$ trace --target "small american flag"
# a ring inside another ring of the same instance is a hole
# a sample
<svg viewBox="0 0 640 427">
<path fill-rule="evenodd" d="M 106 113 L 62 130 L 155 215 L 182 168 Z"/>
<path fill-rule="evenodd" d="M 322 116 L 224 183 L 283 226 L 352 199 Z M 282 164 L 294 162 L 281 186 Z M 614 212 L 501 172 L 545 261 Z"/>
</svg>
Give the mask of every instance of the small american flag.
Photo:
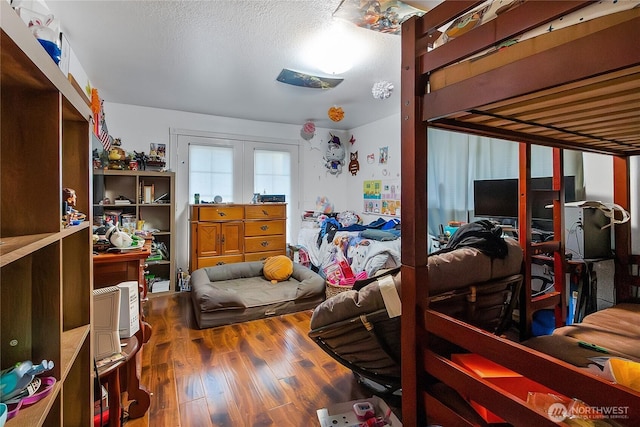
<svg viewBox="0 0 640 427">
<path fill-rule="evenodd" d="M 99 138 L 105 151 L 109 151 L 111 147 L 111 138 L 108 133 L 107 131 L 102 130 L 100 135 Z"/>
<path fill-rule="evenodd" d="M 102 144 L 105 151 L 109 151 L 111 147 L 111 137 L 109 136 L 105 118 L 103 102 L 101 99 L 100 106 L 100 129 L 99 138 Z"/>
</svg>

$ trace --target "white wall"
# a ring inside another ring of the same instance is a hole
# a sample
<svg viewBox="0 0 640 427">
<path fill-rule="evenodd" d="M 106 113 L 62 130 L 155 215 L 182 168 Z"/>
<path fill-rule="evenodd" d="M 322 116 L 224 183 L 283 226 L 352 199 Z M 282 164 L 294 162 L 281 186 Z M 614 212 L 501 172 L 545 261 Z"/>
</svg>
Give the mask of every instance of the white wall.
<svg viewBox="0 0 640 427">
<path fill-rule="evenodd" d="M 376 180 L 400 179 L 400 113 L 354 129 L 350 132 L 335 131 L 318 128 L 314 137 L 309 142 L 300 137 L 300 126 L 275 123 L 262 122 L 105 102 L 105 112 L 110 134 L 123 140 L 123 150 L 149 152 L 149 143 L 163 143 L 167 144 L 168 167 L 175 170 L 175 161 L 170 144 L 170 129 L 190 129 L 196 131 L 222 133 L 299 141 L 300 175 L 300 206 L 296 207 L 299 216 L 304 210 L 316 210 L 316 202 L 319 197 L 326 197 L 333 206 L 335 211 L 352 210 L 361 215 L 365 224 L 377 219 L 379 215 L 363 214 L 363 181 Z M 588 190 L 586 198 L 608 202 L 612 201 L 612 161 L 609 156 L 586 153 L 584 157 L 585 186 Z M 357 151 L 360 169 L 354 177 L 348 170 L 349 156 L 347 152 L 342 174 L 331 175 L 325 166 L 324 156 L 331 131 L 338 136 L 350 151 Z M 631 201 L 632 223 L 632 248 L 634 253 L 640 252 L 640 206 L 638 184 L 640 180 L 640 158 L 633 158 L 631 171 L 632 193 Z M 186 269 L 188 240 L 185 215 L 176 215 L 179 222 L 177 229 L 181 230 L 177 248 L 178 255 L 177 266 Z M 379 163 L 380 148 L 386 146 L 389 150 L 388 163 L 384 165 Z M 186 182 L 177 182 L 177 192 L 188 192 Z M 366 157 L 372 153 L 375 161 L 369 164 Z M 299 231 L 291 229 L 291 236 L 294 241 Z M 348 143 L 351 135 L 356 139 L 355 144 Z M 186 210 L 185 206 L 176 208 L 182 212 Z"/>
<path fill-rule="evenodd" d="M 298 140 L 300 164 L 299 171 L 300 193 L 298 197 L 300 205 L 292 209 L 298 217 L 292 223 L 291 238 L 297 240 L 299 222 L 297 221 L 304 210 L 315 210 L 318 197 L 326 197 L 334 206 L 335 211 L 352 210 L 360 209 L 360 204 L 352 205 L 353 199 L 348 190 L 352 185 L 352 178 L 348 171 L 348 154 L 341 174 L 333 175 L 328 172 L 323 159 L 331 132 L 339 137 L 342 143 L 349 147 L 350 133 L 318 128 L 314 137 L 309 142 L 300 137 L 301 126 L 275 123 L 262 122 L 122 104 L 104 102 L 105 115 L 110 135 L 121 140 L 123 149 L 128 152 L 133 151 L 149 153 L 150 143 L 165 143 L 167 148 L 167 167 L 171 170 L 176 171 L 175 147 L 171 145 L 170 129 L 178 129 L 258 137 L 267 139 Z M 176 206 L 176 233 L 178 237 L 176 244 L 177 260 L 176 268 L 188 269 L 188 202 L 183 202 L 184 206 Z M 398 137 L 392 138 L 392 131 L 384 132 L 377 130 L 377 125 L 371 125 L 373 130 L 367 130 L 367 126 L 361 127 L 363 138 L 353 146 L 377 147 L 382 144 L 374 141 L 388 140 L 397 142 L 399 150 L 399 117 L 395 118 L 389 122 L 398 121 L 397 132 Z M 176 192 L 180 194 L 188 194 L 188 183 L 183 179 L 176 177 Z M 362 185 L 359 181 L 360 194 L 358 199 L 362 199 Z M 396 150 L 397 161 L 399 165 L 399 151 Z"/>
<path fill-rule="evenodd" d="M 327 129 L 317 129 L 314 137 L 309 141 L 302 140 L 300 147 L 302 194 L 300 198 L 302 204 L 299 210 L 300 214 L 307 210 L 315 210 L 318 198 L 326 197 L 329 203 L 333 205 L 335 211 L 349 210 L 347 188 L 349 184 L 348 177 L 348 140 L 350 135 L 342 131 L 331 131 Z M 345 163 L 340 174 L 335 175 L 330 173 L 324 158 L 328 142 L 332 134 L 337 136 L 345 147 L 346 156 Z M 296 231 L 292 236 L 298 236 Z"/>
<path fill-rule="evenodd" d="M 613 160 L 611 156 L 589 153 L 584 153 L 584 170 L 586 194 L 586 199 L 602 201 L 604 203 L 611 203 L 613 200 Z M 632 253 L 640 253 L 640 156 L 636 156 L 631 159 L 631 172 L 630 176 L 631 186 L 631 205 L 630 203 Z"/>
<path fill-rule="evenodd" d="M 354 211 L 363 218 L 363 223 L 367 224 L 379 218 L 381 215 L 371 214 L 363 214 L 363 184 L 365 180 L 395 180 L 400 181 L 401 167 L 401 146 L 400 142 L 401 126 L 400 113 L 399 113 L 377 121 L 354 129 L 350 132 L 357 141 L 350 148 L 350 152 L 357 151 L 360 169 L 354 177 L 347 170 L 348 180 L 347 192 L 349 201 L 347 209 Z M 388 147 L 388 164 L 379 164 L 380 147 Z M 374 155 L 373 163 L 367 162 L 367 155 Z M 347 156 L 347 164 L 349 161 L 349 156 Z"/>
</svg>

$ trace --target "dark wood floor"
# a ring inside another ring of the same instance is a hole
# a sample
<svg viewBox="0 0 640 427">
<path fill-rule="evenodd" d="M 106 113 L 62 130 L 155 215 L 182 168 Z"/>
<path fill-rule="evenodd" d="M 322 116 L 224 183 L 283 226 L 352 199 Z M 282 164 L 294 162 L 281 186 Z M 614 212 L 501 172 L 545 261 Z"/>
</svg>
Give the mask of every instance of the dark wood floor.
<svg viewBox="0 0 640 427">
<path fill-rule="evenodd" d="M 196 329 L 188 293 L 178 293 L 165 296 L 154 296 L 144 303 L 146 318 L 153 330 L 150 340 L 143 348 L 141 382 L 152 394 L 150 409 L 145 417 L 127 422 L 126 427 L 169 426 L 195 427 L 204 426 L 292 426 L 319 426 L 316 410 L 332 404 L 371 396 L 372 392 L 358 383 L 351 372 L 335 361 L 308 338 L 310 311 L 228 326 L 203 330 Z"/>
</svg>

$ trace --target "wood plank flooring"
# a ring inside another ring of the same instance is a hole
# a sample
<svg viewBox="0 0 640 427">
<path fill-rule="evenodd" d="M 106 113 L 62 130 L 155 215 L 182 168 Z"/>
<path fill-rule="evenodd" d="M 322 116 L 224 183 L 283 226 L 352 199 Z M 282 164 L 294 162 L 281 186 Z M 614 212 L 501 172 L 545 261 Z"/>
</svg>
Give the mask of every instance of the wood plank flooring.
<svg viewBox="0 0 640 427">
<path fill-rule="evenodd" d="M 143 303 L 146 319 L 153 329 L 150 340 L 143 348 L 141 382 L 152 394 L 150 408 L 145 417 L 126 422 L 126 427 L 170 427 L 231 426 L 235 427 L 288 426 L 319 426 L 316 410 L 332 404 L 371 396 L 372 392 L 357 382 L 352 373 L 321 350 L 308 336 L 311 311 L 204 330 L 196 329 L 188 292 L 156 296 Z"/>
</svg>

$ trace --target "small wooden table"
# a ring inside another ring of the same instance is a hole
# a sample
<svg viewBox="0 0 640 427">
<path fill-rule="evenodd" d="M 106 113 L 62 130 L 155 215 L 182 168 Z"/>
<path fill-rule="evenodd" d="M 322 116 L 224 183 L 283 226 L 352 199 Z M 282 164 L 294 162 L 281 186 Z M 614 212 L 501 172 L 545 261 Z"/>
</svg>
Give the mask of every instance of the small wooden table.
<svg viewBox="0 0 640 427">
<path fill-rule="evenodd" d="M 136 370 L 136 361 L 140 346 L 137 338 L 135 335 L 130 338 L 121 339 L 121 343 L 124 344 L 121 351 L 125 358 L 97 369 L 101 384 L 107 384 L 109 403 L 109 427 L 117 427 L 121 426 L 121 394 L 123 389 L 127 390 L 129 397 L 132 401 L 129 407 L 129 418 L 138 418 L 143 416 L 150 406 L 150 397 L 147 391 L 139 387 L 139 383 Z"/>
<path fill-rule="evenodd" d="M 105 366 L 99 373 L 101 381 L 104 377 L 109 387 L 110 426 L 120 426 L 121 391 L 127 391 L 131 403 L 128 410 L 130 419 L 143 417 L 150 405 L 150 397 L 148 392 L 141 386 L 139 381 L 138 366 L 141 361 L 141 346 L 148 341 L 151 335 L 151 326 L 144 321 L 144 317 L 140 309 L 140 329 L 132 338 L 121 339 L 121 343 L 127 343 L 122 349 L 127 358 L 114 364 Z M 131 250 L 120 252 L 108 252 L 93 256 L 94 274 L 94 288 L 98 289 L 107 286 L 112 286 L 127 281 L 137 281 L 139 285 L 139 292 L 145 297 L 147 290 L 144 278 L 145 260 L 150 256 L 150 245 L 146 245 L 139 250 Z"/>
</svg>

